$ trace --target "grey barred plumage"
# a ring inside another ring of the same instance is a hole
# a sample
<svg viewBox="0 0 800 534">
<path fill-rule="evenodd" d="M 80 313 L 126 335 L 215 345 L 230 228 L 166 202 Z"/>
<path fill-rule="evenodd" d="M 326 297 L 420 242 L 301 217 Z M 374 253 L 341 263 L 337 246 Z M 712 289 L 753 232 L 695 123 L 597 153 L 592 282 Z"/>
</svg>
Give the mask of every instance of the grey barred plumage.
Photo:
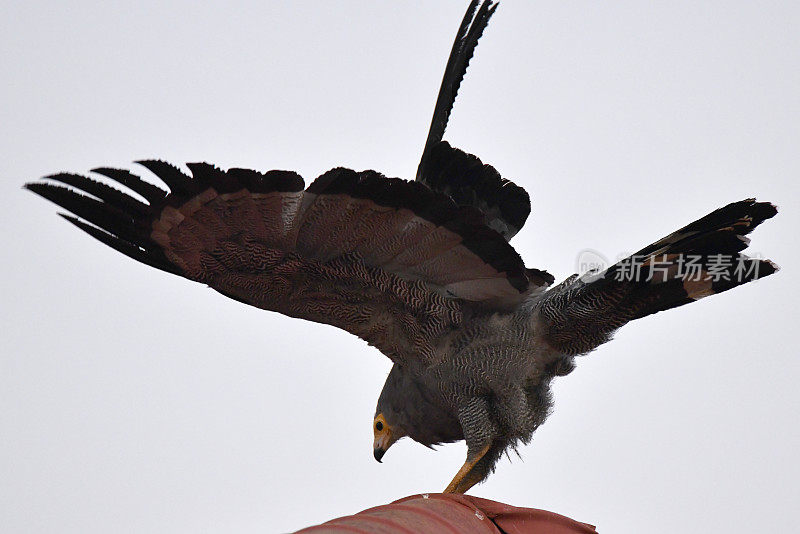
<svg viewBox="0 0 800 534">
<path fill-rule="evenodd" d="M 378 401 L 374 421 L 374 455 L 379 461 L 394 442 L 406 435 L 426 446 L 465 439 L 468 449 L 467 460 L 446 491 L 463 492 L 487 477 L 504 452 L 528 441 L 550 413 L 550 381 L 573 371 L 575 356 L 594 350 L 627 322 L 741 285 L 776 272 L 775 264 L 741 254 L 748 244 L 746 235 L 777 212 L 774 206 L 749 199 L 723 207 L 660 240 L 602 272 L 571 276 L 551 289 L 554 278 L 544 270 L 526 267 L 508 240 L 519 231 L 530 213 L 529 194 L 480 160 L 442 140 L 456 94 L 478 40 L 497 6 L 492 1 L 471 1 L 450 55 L 415 182 L 386 177 L 377 172 L 335 168 L 321 175 L 306 188 L 302 178 L 292 171 L 223 170 L 205 163 L 187 164 L 189 173 L 157 159 L 138 162 L 167 186 L 164 190 L 124 170 L 99 168 L 92 171 L 126 188 L 130 193 L 82 175 L 56 174 L 25 187 L 73 213 L 63 217 L 102 242 L 142 263 L 207 285 L 225 295 L 252 306 L 342 328 L 373 345 L 394 362 Z M 686 277 L 690 265 L 697 278 Z"/>
</svg>

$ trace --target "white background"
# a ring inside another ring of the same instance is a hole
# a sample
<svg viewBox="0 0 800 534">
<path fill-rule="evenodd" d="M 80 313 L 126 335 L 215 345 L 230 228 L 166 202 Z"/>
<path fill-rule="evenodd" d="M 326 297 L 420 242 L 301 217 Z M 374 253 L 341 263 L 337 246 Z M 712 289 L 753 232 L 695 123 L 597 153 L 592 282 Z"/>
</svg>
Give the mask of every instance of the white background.
<svg viewBox="0 0 800 534">
<path fill-rule="evenodd" d="M 57 218 L 54 206 L 20 189 L 22 183 L 56 171 L 83 172 L 100 165 L 132 168 L 131 160 L 150 157 L 262 169 L 296 169 L 309 181 L 331 167 L 374 168 L 390 176 L 413 178 L 451 42 L 467 2 L 363 2 L 335 2 L 11 2 L 0 20 L 0 202 L 2 245 L 0 368 L 0 523 L 4 532 L 271 532 L 292 530 L 412 494 L 442 490 L 463 461 L 463 443 L 432 451 L 407 440 L 399 442 L 379 465 L 372 457 L 371 423 L 375 402 L 390 364 L 379 353 L 348 333 L 243 306 L 194 283 L 148 268 L 106 248 Z M 610 256 L 635 250 L 728 202 L 753 196 L 779 204 L 782 212 L 755 232 L 752 250 L 775 260 L 784 270 L 771 278 L 626 326 L 613 342 L 580 360 L 577 371 L 555 383 L 555 412 L 518 459 L 501 461 L 495 475 L 471 493 L 512 504 L 546 509 L 598 525 L 602 532 L 787 532 L 793 530 L 800 498 L 797 309 L 800 107 L 800 9 L 795 1 L 603 2 L 504 0 L 484 37 L 463 86 L 446 139 L 488 161 L 531 193 L 534 211 L 514 243 L 529 265 L 549 269 L 559 280 L 572 273 L 577 253 L 588 246 Z"/>
</svg>

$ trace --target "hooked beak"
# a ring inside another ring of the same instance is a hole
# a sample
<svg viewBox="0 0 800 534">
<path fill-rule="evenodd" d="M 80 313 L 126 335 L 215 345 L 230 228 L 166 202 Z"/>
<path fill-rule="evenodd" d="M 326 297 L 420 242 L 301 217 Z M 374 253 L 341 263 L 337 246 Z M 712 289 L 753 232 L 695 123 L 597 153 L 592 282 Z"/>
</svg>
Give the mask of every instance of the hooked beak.
<svg viewBox="0 0 800 534">
<path fill-rule="evenodd" d="M 391 430 L 388 428 L 375 437 L 373 445 L 373 453 L 376 460 L 380 463 L 382 463 L 382 459 L 388 449 L 396 440 Z"/>
</svg>

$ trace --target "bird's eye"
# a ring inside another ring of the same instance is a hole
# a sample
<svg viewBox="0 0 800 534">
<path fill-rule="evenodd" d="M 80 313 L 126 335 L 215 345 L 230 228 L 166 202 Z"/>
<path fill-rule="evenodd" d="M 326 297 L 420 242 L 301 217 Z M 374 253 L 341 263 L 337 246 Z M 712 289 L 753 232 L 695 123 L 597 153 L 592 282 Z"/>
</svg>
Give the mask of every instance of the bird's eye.
<svg viewBox="0 0 800 534">
<path fill-rule="evenodd" d="M 381 421 L 377 421 L 375 425 L 375 429 L 379 432 L 383 430 L 383 424 Z"/>
</svg>

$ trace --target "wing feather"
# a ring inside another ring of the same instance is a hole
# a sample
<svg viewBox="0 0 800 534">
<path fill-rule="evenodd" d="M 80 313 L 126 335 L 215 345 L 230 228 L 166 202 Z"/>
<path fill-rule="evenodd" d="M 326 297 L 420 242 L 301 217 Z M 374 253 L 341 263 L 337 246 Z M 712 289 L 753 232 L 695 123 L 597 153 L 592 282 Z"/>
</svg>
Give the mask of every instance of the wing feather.
<svg viewBox="0 0 800 534">
<path fill-rule="evenodd" d="M 483 1 L 473 0 L 464 15 L 452 47 L 445 69 L 424 149 L 417 171 L 416 180 L 427 185 L 433 190 L 447 194 L 458 206 L 470 206 L 478 209 L 486 215 L 488 225 L 509 240 L 521 229 L 530 212 L 530 198 L 526 191 L 509 180 L 502 178 L 494 167 L 483 164 L 479 158 L 449 145 L 443 138 L 458 91 L 478 43 L 498 5 L 490 0 Z"/>
<path fill-rule="evenodd" d="M 68 220 L 100 241 L 141 262 L 207 285 L 229 297 L 267 310 L 340 327 L 370 342 L 396 362 L 430 361 L 436 357 L 436 340 L 461 325 L 466 309 L 516 306 L 529 292 L 527 272 L 519 256 L 499 233 L 487 227 L 483 215 L 473 208 L 456 206 L 452 199 L 417 182 L 386 178 L 377 172 L 334 169 L 322 175 L 306 189 L 300 176 L 288 171 L 259 172 L 243 169 L 222 170 L 209 164 L 189 164 L 190 175 L 169 164 L 150 160 L 140 163 L 165 182 L 170 194 L 126 171 L 103 168 L 99 172 L 146 198 L 146 203 L 104 183 L 83 176 L 60 174 L 25 187 L 74 213 Z"/>
</svg>

